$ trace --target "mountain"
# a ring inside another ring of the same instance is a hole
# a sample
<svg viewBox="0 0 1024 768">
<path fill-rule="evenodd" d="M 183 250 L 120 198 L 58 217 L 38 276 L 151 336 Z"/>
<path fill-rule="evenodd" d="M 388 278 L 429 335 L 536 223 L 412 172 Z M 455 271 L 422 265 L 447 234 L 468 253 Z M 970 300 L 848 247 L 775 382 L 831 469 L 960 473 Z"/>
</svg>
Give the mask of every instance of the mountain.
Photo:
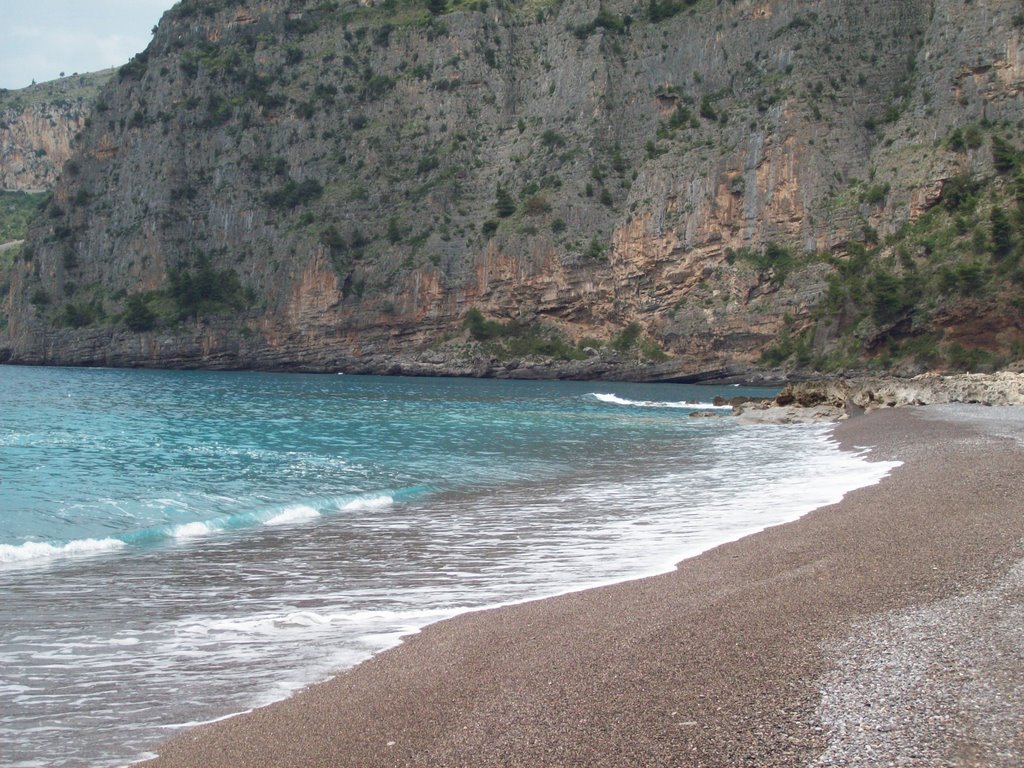
<svg viewBox="0 0 1024 768">
<path fill-rule="evenodd" d="M 986 368 L 1024 357 L 1022 122 L 1024 91 L 1023 13 L 1011 0 L 872 0 L 651 0 L 647 2 L 386 0 L 372 4 L 311 0 L 185 1 L 165 14 L 150 45 L 103 87 L 75 151 L 7 277 L 5 356 L 14 362 L 543 376 L 622 376 L 668 380 L 769 366 L 788 370 Z"/>
</svg>

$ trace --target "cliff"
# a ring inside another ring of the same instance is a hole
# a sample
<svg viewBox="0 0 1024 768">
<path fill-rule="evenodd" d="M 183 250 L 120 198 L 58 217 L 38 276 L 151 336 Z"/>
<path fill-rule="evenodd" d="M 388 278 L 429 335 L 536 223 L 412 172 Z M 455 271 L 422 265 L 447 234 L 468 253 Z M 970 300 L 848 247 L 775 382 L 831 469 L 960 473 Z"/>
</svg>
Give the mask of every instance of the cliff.
<svg viewBox="0 0 1024 768">
<path fill-rule="evenodd" d="M 758 364 L 791 368 L 994 366 L 1024 354 L 1020 149 L 1024 63 L 1019 5 L 1009 0 L 875 0 L 854 5 L 838 0 L 713 0 L 461 2 L 390 0 L 376 4 L 289 0 L 189 2 L 166 13 L 151 43 L 104 88 L 92 120 L 9 276 L 6 355 L 15 362 L 270 368 L 528 376 L 561 375 L 678 378 L 694 372 L 742 370 Z"/>
<path fill-rule="evenodd" d="M 9 191 L 37 192 L 51 189 L 72 152 L 71 146 L 75 136 L 84 127 L 91 107 L 101 88 L 114 74 L 113 69 L 101 72 L 71 76 L 17 90 L 0 89 L 0 190 Z"/>
</svg>

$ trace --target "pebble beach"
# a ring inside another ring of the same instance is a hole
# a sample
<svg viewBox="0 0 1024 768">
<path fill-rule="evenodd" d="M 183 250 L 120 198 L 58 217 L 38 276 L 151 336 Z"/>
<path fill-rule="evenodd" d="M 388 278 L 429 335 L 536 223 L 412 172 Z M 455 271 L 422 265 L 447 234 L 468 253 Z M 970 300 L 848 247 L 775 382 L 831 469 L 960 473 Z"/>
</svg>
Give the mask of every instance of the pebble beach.
<svg viewBox="0 0 1024 768">
<path fill-rule="evenodd" d="M 841 423 L 834 434 L 846 447 L 872 447 L 871 458 L 903 462 L 881 483 L 849 493 L 843 501 L 684 561 L 669 574 L 456 617 L 428 628 L 365 663 L 270 707 L 184 732 L 162 745 L 150 768 L 240 766 L 1016 766 L 1024 762 L 1024 469 L 1024 408 L 944 405 L 879 411 Z"/>
</svg>

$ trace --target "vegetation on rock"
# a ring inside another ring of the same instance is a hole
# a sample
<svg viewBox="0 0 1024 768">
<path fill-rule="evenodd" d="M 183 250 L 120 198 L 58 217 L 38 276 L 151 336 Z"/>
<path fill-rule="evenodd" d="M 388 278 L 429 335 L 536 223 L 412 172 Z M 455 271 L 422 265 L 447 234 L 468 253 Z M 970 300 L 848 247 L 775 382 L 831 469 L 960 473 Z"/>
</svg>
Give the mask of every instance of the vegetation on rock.
<svg viewBox="0 0 1024 768">
<path fill-rule="evenodd" d="M 0 245 L 14 241 L 23 240 L 26 236 L 29 224 L 35 216 L 41 205 L 47 201 L 47 193 L 34 193 L 19 191 L 0 191 Z"/>
</svg>

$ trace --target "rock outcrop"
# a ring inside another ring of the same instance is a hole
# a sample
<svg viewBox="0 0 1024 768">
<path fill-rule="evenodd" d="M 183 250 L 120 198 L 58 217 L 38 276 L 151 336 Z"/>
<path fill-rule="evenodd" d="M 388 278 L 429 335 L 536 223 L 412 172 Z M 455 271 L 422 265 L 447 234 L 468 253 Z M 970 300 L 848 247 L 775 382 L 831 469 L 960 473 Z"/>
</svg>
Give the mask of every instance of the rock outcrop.
<svg viewBox="0 0 1024 768">
<path fill-rule="evenodd" d="M 991 281 L 992 300 L 980 298 L 988 276 L 1013 271 L 995 251 L 972 273 L 957 271 L 959 255 L 936 251 L 986 228 L 991 199 L 1010 199 L 1012 184 L 993 154 L 998 137 L 1015 154 L 1024 92 L 1024 53 L 1016 3 L 1005 0 L 872 0 L 854 6 L 843 0 L 699 0 L 512 2 L 425 5 L 403 0 L 374 4 L 289 0 L 185 0 L 165 15 L 150 46 L 112 79 L 9 277 L 5 347 L 13 362 L 350 370 L 498 371 L 533 354 L 563 362 L 534 364 L 530 375 L 559 375 L 580 363 L 568 349 L 614 349 L 633 365 L 656 362 L 661 379 L 768 363 L 797 365 L 894 354 L 907 339 L 921 361 L 980 348 L 995 360 L 1024 340 L 1015 280 Z M 896 236 L 937 208 L 962 220 L 963 233 L 899 241 Z M 519 336 L 467 335 L 465 321 L 473 309 Z M 978 191 L 973 179 L 984 179 L 993 191 L 970 215 L 950 204 Z M 967 301 L 975 304 L 976 325 L 946 323 Z"/>
<path fill-rule="evenodd" d="M 744 421 L 754 423 L 786 423 L 843 419 L 854 413 L 871 411 L 883 408 L 954 403 L 992 405 L 1024 405 L 1024 374 L 1006 371 L 992 374 L 970 374 L 948 375 L 925 374 L 906 379 L 887 377 L 800 382 L 787 385 L 774 400 L 742 404 L 733 410 Z"/>
</svg>

